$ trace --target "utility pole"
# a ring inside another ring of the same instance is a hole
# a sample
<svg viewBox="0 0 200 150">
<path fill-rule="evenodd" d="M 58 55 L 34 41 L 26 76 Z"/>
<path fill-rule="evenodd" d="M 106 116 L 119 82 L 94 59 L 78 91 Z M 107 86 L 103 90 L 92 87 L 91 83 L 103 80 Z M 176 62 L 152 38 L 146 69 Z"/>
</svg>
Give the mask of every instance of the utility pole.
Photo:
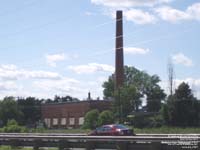
<svg viewBox="0 0 200 150">
<path fill-rule="evenodd" d="M 168 66 L 168 82 L 169 86 L 168 84 L 169 88 L 170 96 L 172 96 L 174 91 L 174 85 L 175 87 L 174 83 L 175 84 L 174 82 L 175 78 L 174 71 L 174 67 L 171 61 L 171 59 L 169 59 Z"/>
</svg>

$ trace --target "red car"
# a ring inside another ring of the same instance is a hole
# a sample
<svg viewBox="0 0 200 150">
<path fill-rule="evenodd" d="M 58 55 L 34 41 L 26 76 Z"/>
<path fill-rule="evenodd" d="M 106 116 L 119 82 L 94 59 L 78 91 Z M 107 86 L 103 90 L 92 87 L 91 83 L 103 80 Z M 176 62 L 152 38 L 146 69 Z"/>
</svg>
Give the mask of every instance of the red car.
<svg viewBox="0 0 200 150">
<path fill-rule="evenodd" d="M 104 125 L 100 127 L 99 127 L 92 131 L 89 135 L 95 135 L 110 136 L 130 136 L 134 135 L 133 130 L 123 125 L 119 124 L 111 124 L 109 125 Z"/>
</svg>

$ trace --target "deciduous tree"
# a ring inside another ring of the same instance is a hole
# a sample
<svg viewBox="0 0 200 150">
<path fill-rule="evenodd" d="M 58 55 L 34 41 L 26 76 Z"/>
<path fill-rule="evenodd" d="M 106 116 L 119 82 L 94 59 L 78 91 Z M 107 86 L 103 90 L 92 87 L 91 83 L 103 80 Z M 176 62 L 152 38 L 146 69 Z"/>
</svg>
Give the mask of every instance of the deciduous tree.
<svg viewBox="0 0 200 150">
<path fill-rule="evenodd" d="M 84 123 L 83 127 L 89 129 L 93 129 L 97 127 L 98 123 L 99 111 L 96 109 L 94 109 L 86 113 L 85 117 L 84 118 Z"/>
<path fill-rule="evenodd" d="M 124 69 L 124 84 L 121 88 L 114 92 L 114 80 L 115 74 L 110 75 L 107 82 L 106 80 L 103 85 L 104 91 L 104 96 L 107 98 L 111 98 L 115 99 L 115 110 L 119 110 L 118 111 L 119 114 L 121 109 L 123 115 L 125 115 L 131 112 L 132 111 L 137 111 L 141 105 L 142 103 L 141 99 L 142 97 L 146 97 L 147 101 L 147 109 L 150 111 L 159 111 L 159 110 L 161 106 L 161 102 L 165 97 L 164 91 L 163 91 L 159 85 L 160 80 L 158 76 L 156 75 L 152 75 L 152 76 L 143 71 L 141 71 L 135 68 L 136 67 L 131 67 L 125 66 Z"/>
<path fill-rule="evenodd" d="M 8 121 L 9 120 L 13 119 L 17 121 L 17 122 L 21 122 L 19 121 L 23 118 L 23 114 L 20 110 L 14 97 L 5 97 L 0 103 L 0 118 L 2 126 L 6 125 Z"/>
<path fill-rule="evenodd" d="M 171 125 L 178 126 L 184 126 L 182 127 L 191 126 L 195 126 L 199 125 L 200 121 L 199 120 L 200 116 L 199 101 L 193 96 L 192 91 L 189 86 L 189 85 L 184 82 L 182 83 L 181 83 L 175 91 L 175 93 L 174 95 L 169 97 L 168 99 L 166 111 L 167 109 L 168 113 L 165 113 L 164 119 L 169 119 L 165 121 L 167 122 Z"/>
</svg>

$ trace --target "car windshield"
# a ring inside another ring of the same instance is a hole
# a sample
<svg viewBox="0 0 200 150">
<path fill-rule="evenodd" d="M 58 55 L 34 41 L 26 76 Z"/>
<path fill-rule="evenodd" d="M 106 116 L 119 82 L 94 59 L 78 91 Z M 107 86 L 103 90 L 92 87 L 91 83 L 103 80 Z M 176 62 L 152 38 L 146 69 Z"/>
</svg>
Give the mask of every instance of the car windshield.
<svg viewBox="0 0 200 150">
<path fill-rule="evenodd" d="M 123 125 L 116 125 L 113 127 L 120 129 L 127 129 L 127 127 Z"/>
</svg>

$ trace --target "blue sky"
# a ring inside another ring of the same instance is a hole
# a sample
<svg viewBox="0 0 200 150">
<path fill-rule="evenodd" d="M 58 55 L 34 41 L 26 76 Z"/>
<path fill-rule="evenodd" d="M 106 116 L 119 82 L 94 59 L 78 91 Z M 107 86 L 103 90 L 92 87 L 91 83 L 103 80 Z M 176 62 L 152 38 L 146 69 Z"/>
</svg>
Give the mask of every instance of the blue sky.
<svg viewBox="0 0 200 150">
<path fill-rule="evenodd" d="M 69 95 L 83 99 L 87 98 L 87 93 L 90 91 L 93 98 L 102 97 L 102 84 L 114 70 L 115 24 L 115 11 L 119 9 L 123 10 L 124 20 L 124 42 L 125 64 L 132 66 L 145 71 L 151 75 L 156 74 L 160 76 L 161 80 L 161 86 L 167 91 L 167 64 L 170 59 L 174 66 L 176 85 L 183 81 L 188 82 L 194 91 L 195 96 L 200 97 L 200 63 L 199 57 L 200 43 L 199 45 L 200 31 L 199 27 L 200 21 L 200 1 L 196 0 L 101 0 L 78 0 L 74 1 L 58 0 L 23 0 L 13 1 L 9 0 L 5 1 L 0 0 L 0 97 L 9 96 L 33 96 L 41 98 L 51 98 L 55 95 Z"/>
</svg>

